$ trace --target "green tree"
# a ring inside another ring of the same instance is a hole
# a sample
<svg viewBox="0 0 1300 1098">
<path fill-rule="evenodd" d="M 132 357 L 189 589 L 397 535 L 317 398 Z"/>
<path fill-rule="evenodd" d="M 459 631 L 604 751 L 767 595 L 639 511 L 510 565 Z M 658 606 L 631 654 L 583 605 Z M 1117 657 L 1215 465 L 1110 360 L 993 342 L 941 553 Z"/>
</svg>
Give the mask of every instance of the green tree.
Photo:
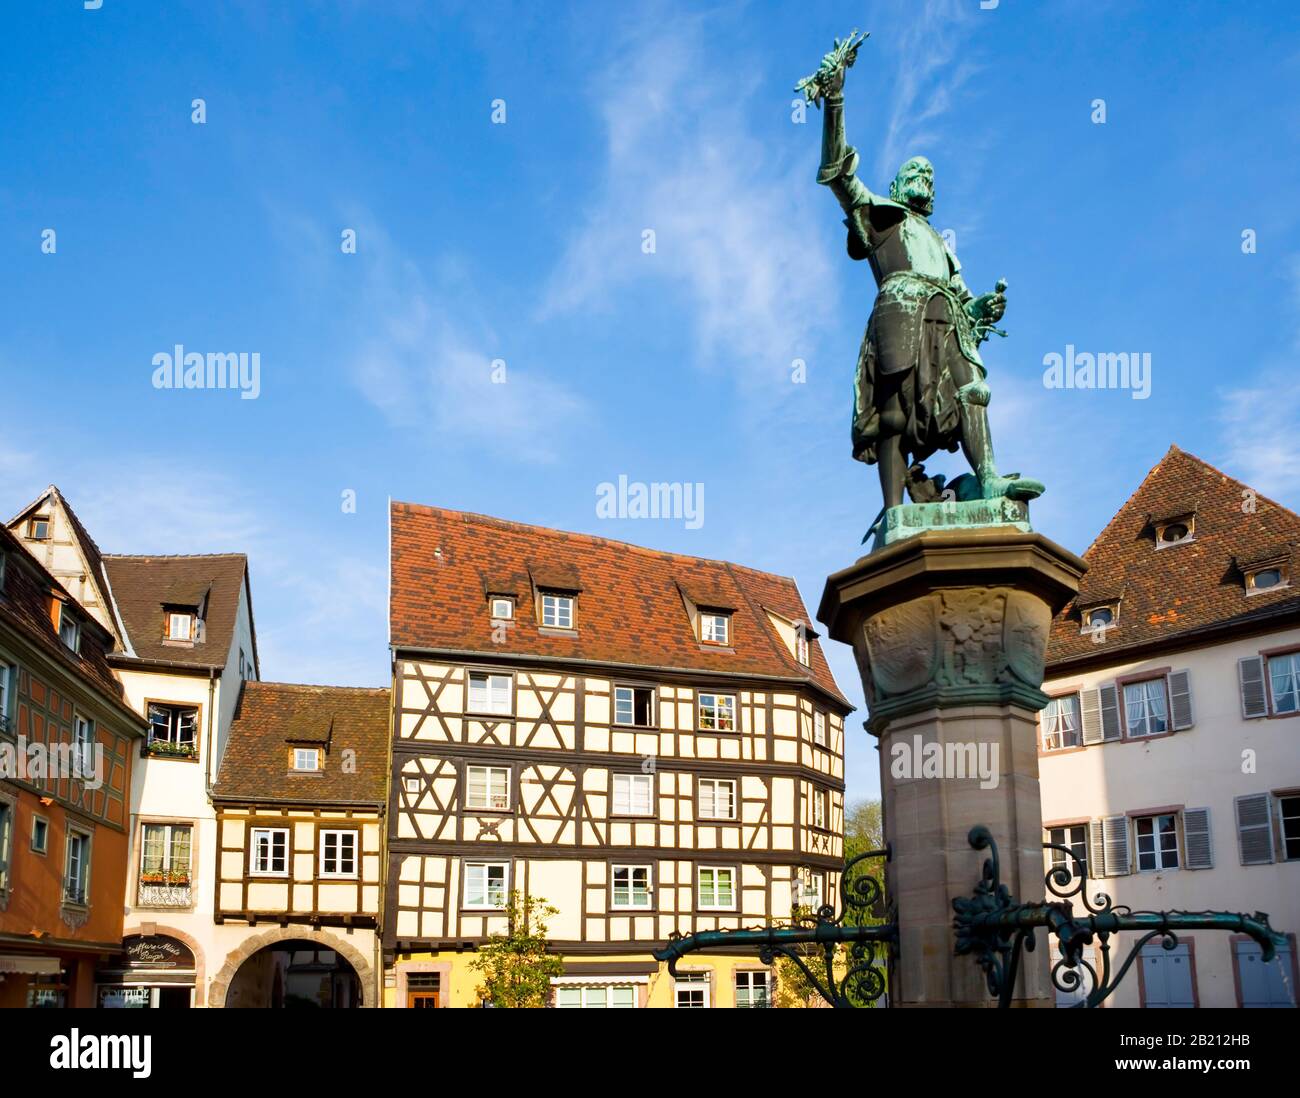
<svg viewBox="0 0 1300 1098">
<path fill-rule="evenodd" d="M 863 800 L 846 809 L 844 829 L 844 858 L 846 864 L 857 855 L 884 847 L 882 806 L 880 800 Z M 794 961 L 783 957 L 778 960 L 776 1005 L 786 1007 L 814 1007 L 827 1005 L 813 984 Z M 854 882 L 862 877 L 873 877 L 884 886 L 884 858 L 871 858 L 863 861 L 850 870 L 845 885 L 851 896 Z M 800 958 L 820 979 L 824 979 L 824 956 L 820 948 L 814 945 L 796 947 Z M 855 911 L 854 919 L 864 925 L 876 925 L 884 921 L 883 900 L 878 909 L 869 912 Z M 812 908 L 796 907 L 792 915 L 791 925 L 813 925 L 817 914 Z M 845 953 L 842 948 L 836 960 L 837 978 L 843 974 Z M 838 893 L 829 899 L 837 914 L 842 910 Z"/>
<path fill-rule="evenodd" d="M 563 961 L 559 955 L 549 952 L 546 931 L 547 921 L 559 913 L 544 898 L 523 896 L 517 891 L 511 891 L 507 904 L 508 930 L 504 935 L 493 935 L 478 951 L 470 966 L 483 976 L 477 991 L 481 1006 L 516 1008 L 540 1008 L 549 1005 L 551 994 L 551 979 L 563 973 Z"/>
</svg>

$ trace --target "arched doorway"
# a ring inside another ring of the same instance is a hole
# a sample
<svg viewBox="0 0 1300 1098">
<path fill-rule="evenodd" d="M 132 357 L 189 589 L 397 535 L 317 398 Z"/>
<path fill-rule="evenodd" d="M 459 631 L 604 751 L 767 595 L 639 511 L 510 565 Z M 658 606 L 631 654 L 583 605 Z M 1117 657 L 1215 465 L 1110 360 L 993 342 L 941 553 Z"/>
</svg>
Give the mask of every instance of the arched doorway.
<svg viewBox="0 0 1300 1098">
<path fill-rule="evenodd" d="M 373 980 L 371 967 L 356 948 L 326 933 L 285 928 L 251 938 L 229 956 L 210 988 L 211 1007 L 289 1008 L 347 1008 L 373 1005 Z"/>
</svg>

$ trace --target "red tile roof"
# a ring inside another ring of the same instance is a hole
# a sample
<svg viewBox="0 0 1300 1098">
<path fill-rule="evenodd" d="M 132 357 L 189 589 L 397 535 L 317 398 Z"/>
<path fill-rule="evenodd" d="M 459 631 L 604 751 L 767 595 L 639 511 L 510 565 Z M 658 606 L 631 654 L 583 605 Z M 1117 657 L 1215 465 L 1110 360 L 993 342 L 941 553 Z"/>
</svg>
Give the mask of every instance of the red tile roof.
<svg viewBox="0 0 1300 1098">
<path fill-rule="evenodd" d="M 9 626 L 101 695 L 123 714 L 129 715 L 131 724 L 142 731 L 143 719 L 125 703 L 122 687 L 108 665 L 106 654 L 113 643 L 113 636 L 82 609 L 71 595 L 27 550 L 25 545 L 4 526 L 0 526 L 0 550 L 7 558 L 0 594 L 0 624 Z M 52 594 L 79 611 L 81 634 L 78 650 L 75 654 L 60 640 L 53 623 L 50 604 Z"/>
<path fill-rule="evenodd" d="M 590 535 L 571 533 L 462 512 L 396 502 L 391 505 L 390 639 L 394 648 L 534 657 L 798 680 L 813 684 L 848 708 L 817 641 L 810 642 L 811 667 L 801 666 L 773 628 L 765 609 L 794 622 L 811 622 L 794 580 L 732 564 L 658 551 Z M 732 610 L 731 646 L 725 650 L 701 644 L 694 635 L 682 593 L 707 599 L 705 605 Z M 571 634 L 541 629 L 534 606 L 534 587 L 576 591 L 575 629 Z M 517 596 L 516 620 L 508 627 L 505 644 L 494 644 L 486 596 L 491 593 Z"/>
<path fill-rule="evenodd" d="M 1059 673 L 1058 664 L 1115 660 L 1119 653 L 1170 643 L 1184 643 L 1215 630 L 1253 630 L 1300 621 L 1300 516 L 1173 445 L 1083 555 L 1089 566 L 1078 595 L 1054 621 L 1048 653 L 1049 673 Z M 1291 584 L 1246 596 L 1242 566 L 1280 557 L 1291 561 Z M 1108 629 L 1100 645 L 1092 635 L 1080 635 L 1082 609 L 1117 598 L 1121 600 L 1117 626 Z M 1154 523 L 1194 513 L 1193 540 L 1180 545 L 1156 548 Z"/>
<path fill-rule="evenodd" d="M 273 683 L 245 681 L 213 791 L 213 798 L 236 803 L 384 806 L 389 728 L 389 690 Z M 322 770 L 316 773 L 290 772 L 289 755 L 293 745 L 321 747 L 323 754 Z"/>
<path fill-rule="evenodd" d="M 242 553 L 175 556 L 145 556 L 105 555 L 103 559 L 118 616 L 127 634 L 135 659 L 201 668 L 223 668 L 228 657 L 237 620 L 240 594 L 247 580 L 247 559 Z M 190 645 L 164 641 L 165 605 L 198 606 L 207 601 L 203 637 Z M 256 639 L 250 658 L 256 660 Z"/>
</svg>

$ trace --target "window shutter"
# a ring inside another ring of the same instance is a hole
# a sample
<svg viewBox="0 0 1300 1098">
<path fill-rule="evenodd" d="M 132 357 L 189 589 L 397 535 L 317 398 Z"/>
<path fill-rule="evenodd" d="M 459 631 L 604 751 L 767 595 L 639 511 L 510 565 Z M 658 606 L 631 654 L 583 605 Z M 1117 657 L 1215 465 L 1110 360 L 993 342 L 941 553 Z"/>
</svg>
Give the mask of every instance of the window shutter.
<svg viewBox="0 0 1300 1098">
<path fill-rule="evenodd" d="M 1240 860 L 1242 865 L 1272 864 L 1273 860 L 1272 826 L 1269 794 L 1263 794 L 1239 796 L 1234 799 L 1236 813 Z"/>
<path fill-rule="evenodd" d="M 1170 701 L 1172 724 L 1172 730 L 1177 731 L 1193 727 L 1193 711 L 1190 687 L 1190 673 L 1186 670 L 1171 672 L 1168 678 L 1168 690 Z"/>
<path fill-rule="evenodd" d="M 1184 836 L 1186 845 L 1186 868 L 1193 870 L 1213 868 L 1213 860 L 1209 808 L 1190 808 L 1183 811 Z"/>
<path fill-rule="evenodd" d="M 1113 816 L 1102 819 L 1105 863 L 1108 876 L 1127 875 L 1130 871 L 1129 839 L 1128 820 L 1126 816 Z"/>
<path fill-rule="evenodd" d="M 1253 719 L 1267 716 L 1268 709 L 1264 684 L 1264 662 L 1262 657 L 1256 656 L 1239 659 L 1238 668 L 1242 712 L 1244 719 Z"/>
<path fill-rule="evenodd" d="M 1121 732 L 1118 689 L 1114 683 L 1099 687 L 1102 733 L 1102 739 L 1106 742 L 1121 740 Z"/>
<path fill-rule="evenodd" d="M 1086 689 L 1081 692 L 1081 707 L 1082 741 L 1084 745 L 1094 745 L 1103 742 L 1102 726 L 1100 714 L 1100 706 L 1099 691 L 1095 689 Z"/>
<path fill-rule="evenodd" d="M 1103 841 L 1102 821 L 1098 819 L 1090 821 L 1088 828 L 1090 853 L 1088 869 L 1089 878 L 1097 879 L 1108 875 L 1105 864 L 1105 847 Z"/>
</svg>

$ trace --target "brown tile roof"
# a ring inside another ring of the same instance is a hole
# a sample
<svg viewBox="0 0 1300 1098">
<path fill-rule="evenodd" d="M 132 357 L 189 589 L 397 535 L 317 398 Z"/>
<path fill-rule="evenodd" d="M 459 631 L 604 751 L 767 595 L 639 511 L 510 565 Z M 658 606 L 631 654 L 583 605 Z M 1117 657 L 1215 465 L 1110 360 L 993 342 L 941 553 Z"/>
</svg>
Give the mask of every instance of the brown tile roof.
<svg viewBox="0 0 1300 1098">
<path fill-rule="evenodd" d="M 106 654 L 113 644 L 113 637 L 95 619 L 80 610 L 81 636 L 78 652 L 74 653 L 59 639 L 49 610 L 52 592 L 71 606 L 80 609 L 75 599 L 27 550 L 24 544 L 5 527 L 0 526 L 0 550 L 7 558 L 0 595 L 0 622 L 10 627 L 85 682 L 130 719 L 133 726 L 140 728 L 144 720 L 125 703 L 121 685 L 108 665 Z"/>
<path fill-rule="evenodd" d="M 1171 642 L 1182 643 L 1216 629 L 1261 629 L 1267 622 L 1300 619 L 1300 516 L 1173 445 L 1083 555 L 1090 566 L 1077 596 L 1054 621 L 1048 653 L 1049 672 L 1064 662 L 1113 661 L 1118 653 Z M 1245 596 L 1242 566 L 1279 557 L 1291 559 L 1291 585 Z M 1091 635 L 1080 635 L 1081 609 L 1120 597 L 1119 621 L 1099 645 Z M 1156 550 L 1153 523 L 1177 517 L 1194 511 L 1193 541 Z"/>
<path fill-rule="evenodd" d="M 389 732 L 389 690 L 272 683 L 245 681 L 213 791 L 214 799 L 244 803 L 289 803 L 319 805 L 362 805 L 380 807 L 384 804 Z M 322 771 L 312 774 L 289 772 L 289 754 L 294 744 L 324 747 Z"/>
<path fill-rule="evenodd" d="M 240 593 L 247 579 L 247 558 L 242 554 L 224 554 L 173 556 L 133 556 L 108 554 L 103 558 L 118 616 L 127 634 L 131 651 L 138 660 L 204 668 L 223 668 L 229 654 L 238 611 Z M 191 646 L 164 641 L 165 605 L 202 606 L 206 600 L 206 616 L 203 637 Z M 249 656 L 256 660 L 256 650 Z"/>
<path fill-rule="evenodd" d="M 794 580 L 732 564 L 653 550 L 593 536 L 516 523 L 475 514 L 397 502 L 391 505 L 390 639 L 394 647 L 592 661 L 598 663 L 798 679 L 812 682 L 847 707 L 817 641 L 810 642 L 812 668 L 801 666 L 772 627 L 766 609 L 794 622 L 811 622 Z M 707 599 L 706 605 L 733 610 L 731 649 L 701 646 L 693 633 L 682 593 Z M 576 591 L 575 634 L 545 632 L 538 626 L 533 599 L 534 585 Z M 517 595 L 517 612 L 504 644 L 493 644 L 487 593 Z"/>
</svg>

